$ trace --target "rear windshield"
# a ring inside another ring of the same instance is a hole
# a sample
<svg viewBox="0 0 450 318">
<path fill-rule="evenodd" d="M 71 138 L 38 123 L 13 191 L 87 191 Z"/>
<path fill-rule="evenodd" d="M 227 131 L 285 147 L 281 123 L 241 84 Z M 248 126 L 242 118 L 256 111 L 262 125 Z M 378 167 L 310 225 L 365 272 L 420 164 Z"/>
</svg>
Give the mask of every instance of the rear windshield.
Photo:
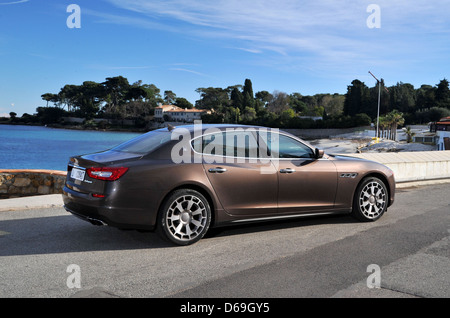
<svg viewBox="0 0 450 318">
<path fill-rule="evenodd" d="M 116 147 L 111 149 L 111 150 L 115 151 L 131 153 L 142 154 L 146 154 L 151 152 L 157 148 L 161 145 L 171 141 L 171 133 L 168 131 L 153 131 L 148 133 L 130 140 Z"/>
</svg>

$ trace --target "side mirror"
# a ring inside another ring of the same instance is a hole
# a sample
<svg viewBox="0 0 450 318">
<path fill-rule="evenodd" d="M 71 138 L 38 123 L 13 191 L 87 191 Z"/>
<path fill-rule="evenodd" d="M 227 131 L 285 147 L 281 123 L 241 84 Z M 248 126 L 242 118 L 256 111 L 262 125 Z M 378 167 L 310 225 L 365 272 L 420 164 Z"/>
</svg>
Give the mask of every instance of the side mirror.
<svg viewBox="0 0 450 318">
<path fill-rule="evenodd" d="M 316 159 L 318 159 L 323 158 L 324 154 L 324 150 L 323 150 L 316 148 L 315 151 L 315 155 Z"/>
</svg>

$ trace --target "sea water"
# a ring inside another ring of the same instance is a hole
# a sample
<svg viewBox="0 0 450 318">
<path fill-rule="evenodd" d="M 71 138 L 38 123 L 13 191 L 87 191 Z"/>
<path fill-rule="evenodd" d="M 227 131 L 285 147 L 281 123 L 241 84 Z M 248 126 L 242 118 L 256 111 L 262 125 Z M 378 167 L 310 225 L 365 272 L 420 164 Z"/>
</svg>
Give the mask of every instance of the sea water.
<svg viewBox="0 0 450 318">
<path fill-rule="evenodd" d="M 71 156 L 86 154 L 106 150 L 142 134 L 142 133 L 99 131 L 59 129 L 37 126 L 28 126 L 0 125 L 0 169 L 32 169 L 67 170 L 68 161 Z"/>
</svg>

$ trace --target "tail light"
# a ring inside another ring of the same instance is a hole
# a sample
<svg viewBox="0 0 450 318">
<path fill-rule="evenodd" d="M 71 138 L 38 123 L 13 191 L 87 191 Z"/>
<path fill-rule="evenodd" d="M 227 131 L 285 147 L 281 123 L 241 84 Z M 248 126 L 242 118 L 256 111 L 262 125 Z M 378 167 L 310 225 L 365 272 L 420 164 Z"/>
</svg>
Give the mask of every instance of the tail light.
<svg viewBox="0 0 450 318">
<path fill-rule="evenodd" d="M 112 168 L 114 167 L 99 167 L 97 168 L 91 168 L 87 169 L 87 173 L 91 178 L 100 180 L 109 181 L 113 181 L 117 180 L 125 174 L 128 170 L 128 168 L 122 167 Z"/>
</svg>

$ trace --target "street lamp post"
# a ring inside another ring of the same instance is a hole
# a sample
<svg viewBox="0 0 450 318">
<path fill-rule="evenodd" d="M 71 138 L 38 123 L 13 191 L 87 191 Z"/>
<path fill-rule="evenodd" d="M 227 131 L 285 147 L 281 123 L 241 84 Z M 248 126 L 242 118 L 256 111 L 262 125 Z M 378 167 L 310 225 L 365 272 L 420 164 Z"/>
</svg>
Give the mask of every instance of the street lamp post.
<svg viewBox="0 0 450 318">
<path fill-rule="evenodd" d="M 378 102 L 378 106 L 377 123 L 376 134 L 375 139 L 377 143 L 379 140 L 379 123 L 380 111 L 381 93 L 381 82 L 369 71 L 370 74 L 375 78 L 377 82 L 379 87 Z"/>
</svg>

